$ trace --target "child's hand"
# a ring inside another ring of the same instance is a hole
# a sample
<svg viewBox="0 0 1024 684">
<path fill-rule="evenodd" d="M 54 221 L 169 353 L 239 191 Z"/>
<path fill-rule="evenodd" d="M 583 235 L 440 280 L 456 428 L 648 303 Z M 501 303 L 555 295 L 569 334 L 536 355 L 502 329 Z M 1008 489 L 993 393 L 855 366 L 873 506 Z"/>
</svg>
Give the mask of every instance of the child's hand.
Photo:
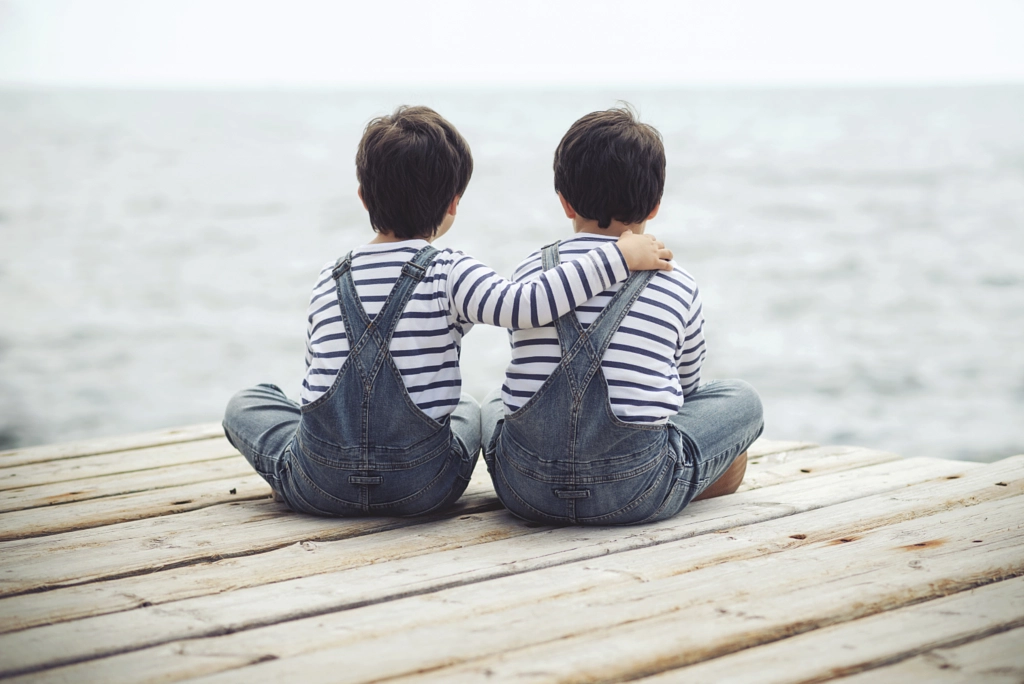
<svg viewBox="0 0 1024 684">
<path fill-rule="evenodd" d="M 621 234 L 616 244 L 623 255 L 630 271 L 645 270 L 662 270 L 670 271 L 674 268 L 670 262 L 673 256 L 671 250 L 667 249 L 663 243 L 651 235 L 643 234 L 636 234 L 628 230 Z"/>
</svg>

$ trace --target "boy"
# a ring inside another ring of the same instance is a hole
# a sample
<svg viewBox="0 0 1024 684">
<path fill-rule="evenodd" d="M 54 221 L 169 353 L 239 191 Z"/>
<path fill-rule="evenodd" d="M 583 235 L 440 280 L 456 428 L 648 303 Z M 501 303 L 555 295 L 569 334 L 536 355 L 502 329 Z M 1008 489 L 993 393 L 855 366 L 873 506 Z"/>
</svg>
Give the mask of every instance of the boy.
<svg viewBox="0 0 1024 684">
<path fill-rule="evenodd" d="M 486 401 L 483 410 L 485 455 L 498 497 L 515 515 L 544 523 L 598 525 L 642 523 L 674 516 L 694 498 L 733 493 L 743 478 L 747 448 L 762 431 L 762 408 L 756 392 L 743 381 L 720 381 L 700 386 L 700 367 L 705 355 L 702 306 L 694 278 L 678 267 L 671 271 L 635 273 L 626 283 L 594 292 L 594 298 L 549 326 L 515 330 L 511 335 L 512 355 L 504 386 Z M 638 122 L 628 108 L 589 113 L 571 126 L 554 153 L 555 189 L 576 235 L 533 254 L 516 269 L 513 281 L 530 282 L 607 245 L 625 232 L 643 233 L 647 221 L 657 216 L 665 180 L 665 153 L 659 133 L 652 127 Z"/>
<path fill-rule="evenodd" d="M 670 268 L 671 253 L 651 237 L 629 234 L 580 261 L 552 273 L 549 278 L 521 284 L 509 283 L 479 262 L 454 250 L 437 250 L 429 244 L 449 230 L 474 167 L 468 144 L 451 124 L 427 107 L 399 107 L 392 115 L 374 119 L 366 127 L 356 155 L 359 194 L 377 237 L 322 269 L 309 304 L 306 371 L 299 406 L 274 385 L 262 385 L 237 393 L 228 404 L 223 424 L 228 439 L 293 510 L 320 515 L 420 515 L 442 509 L 457 500 L 468 484 L 480 447 L 479 405 L 460 391 L 459 356 L 461 339 L 477 321 L 511 328 L 544 325 L 586 300 L 583 291 L 599 291 L 626 279 L 631 269 Z"/>
</svg>

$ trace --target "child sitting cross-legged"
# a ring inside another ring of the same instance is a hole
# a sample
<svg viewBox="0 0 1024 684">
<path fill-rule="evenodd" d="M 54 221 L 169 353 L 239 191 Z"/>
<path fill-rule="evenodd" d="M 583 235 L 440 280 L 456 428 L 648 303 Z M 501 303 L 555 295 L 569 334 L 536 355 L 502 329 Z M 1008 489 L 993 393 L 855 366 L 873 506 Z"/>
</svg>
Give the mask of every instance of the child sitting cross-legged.
<svg viewBox="0 0 1024 684">
<path fill-rule="evenodd" d="M 512 332 L 512 357 L 503 386 L 483 404 L 485 455 L 498 498 L 517 516 L 546 523 L 600 525 L 651 522 L 675 515 L 693 499 L 731 493 L 738 488 L 746 467 L 746 449 L 762 431 L 762 408 L 757 393 L 741 380 L 699 383 L 705 349 L 702 306 L 696 282 L 685 270 L 635 272 L 626 282 L 587 292 L 588 301 L 550 324 Z M 521 283 L 540 282 L 568 264 L 583 264 L 627 232 L 643 233 L 647 221 L 657 216 L 664 187 L 666 160 L 660 134 L 652 127 L 639 122 L 629 109 L 614 109 L 585 115 L 566 132 L 555 153 L 555 188 L 575 234 L 534 253 L 517 268 L 513 279 Z"/>
<path fill-rule="evenodd" d="M 393 114 L 372 120 L 366 127 L 355 158 L 360 195 L 376 237 L 324 266 L 313 289 L 308 311 L 306 370 L 299 403 L 291 400 L 276 386 L 265 384 L 241 391 L 229 401 L 223 423 L 227 437 L 291 509 L 312 514 L 345 516 L 426 514 L 453 504 L 466 489 L 480 450 L 480 408 L 472 398 L 461 393 L 459 358 L 462 339 L 476 322 L 513 328 L 545 325 L 587 300 L 589 294 L 625 281 L 633 269 L 670 268 L 671 253 L 650 236 L 626 234 L 574 262 L 526 283 L 509 283 L 477 260 L 452 249 L 438 250 L 430 244 L 450 229 L 474 167 L 469 147 L 455 127 L 427 107 L 400 107 Z"/>
</svg>

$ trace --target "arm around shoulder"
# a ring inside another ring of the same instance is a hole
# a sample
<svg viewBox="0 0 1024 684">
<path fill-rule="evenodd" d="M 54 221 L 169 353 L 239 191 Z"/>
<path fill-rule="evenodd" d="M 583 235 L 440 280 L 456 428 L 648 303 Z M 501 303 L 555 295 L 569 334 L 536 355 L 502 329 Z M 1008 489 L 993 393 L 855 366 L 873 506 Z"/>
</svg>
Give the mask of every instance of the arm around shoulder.
<svg viewBox="0 0 1024 684">
<path fill-rule="evenodd" d="M 526 281 L 518 282 L 506 280 L 482 263 L 470 257 L 463 257 L 455 262 L 448 277 L 450 303 L 454 311 L 469 321 L 513 329 L 540 327 L 573 310 L 596 294 L 629 277 L 629 269 L 625 255 L 616 244 L 610 242 L 574 260 L 565 262 L 553 269 L 542 272 Z"/>
</svg>

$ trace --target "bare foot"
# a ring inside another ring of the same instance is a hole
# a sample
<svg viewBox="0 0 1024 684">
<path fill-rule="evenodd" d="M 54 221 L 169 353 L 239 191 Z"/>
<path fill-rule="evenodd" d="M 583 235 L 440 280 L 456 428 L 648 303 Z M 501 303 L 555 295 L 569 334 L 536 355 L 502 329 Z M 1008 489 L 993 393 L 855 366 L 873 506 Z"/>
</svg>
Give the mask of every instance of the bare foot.
<svg viewBox="0 0 1024 684">
<path fill-rule="evenodd" d="M 727 470 L 714 482 L 693 500 L 702 500 L 729 494 L 733 493 L 737 490 L 743 479 L 746 470 L 747 462 L 747 452 L 745 451 L 738 456 Z"/>
</svg>

